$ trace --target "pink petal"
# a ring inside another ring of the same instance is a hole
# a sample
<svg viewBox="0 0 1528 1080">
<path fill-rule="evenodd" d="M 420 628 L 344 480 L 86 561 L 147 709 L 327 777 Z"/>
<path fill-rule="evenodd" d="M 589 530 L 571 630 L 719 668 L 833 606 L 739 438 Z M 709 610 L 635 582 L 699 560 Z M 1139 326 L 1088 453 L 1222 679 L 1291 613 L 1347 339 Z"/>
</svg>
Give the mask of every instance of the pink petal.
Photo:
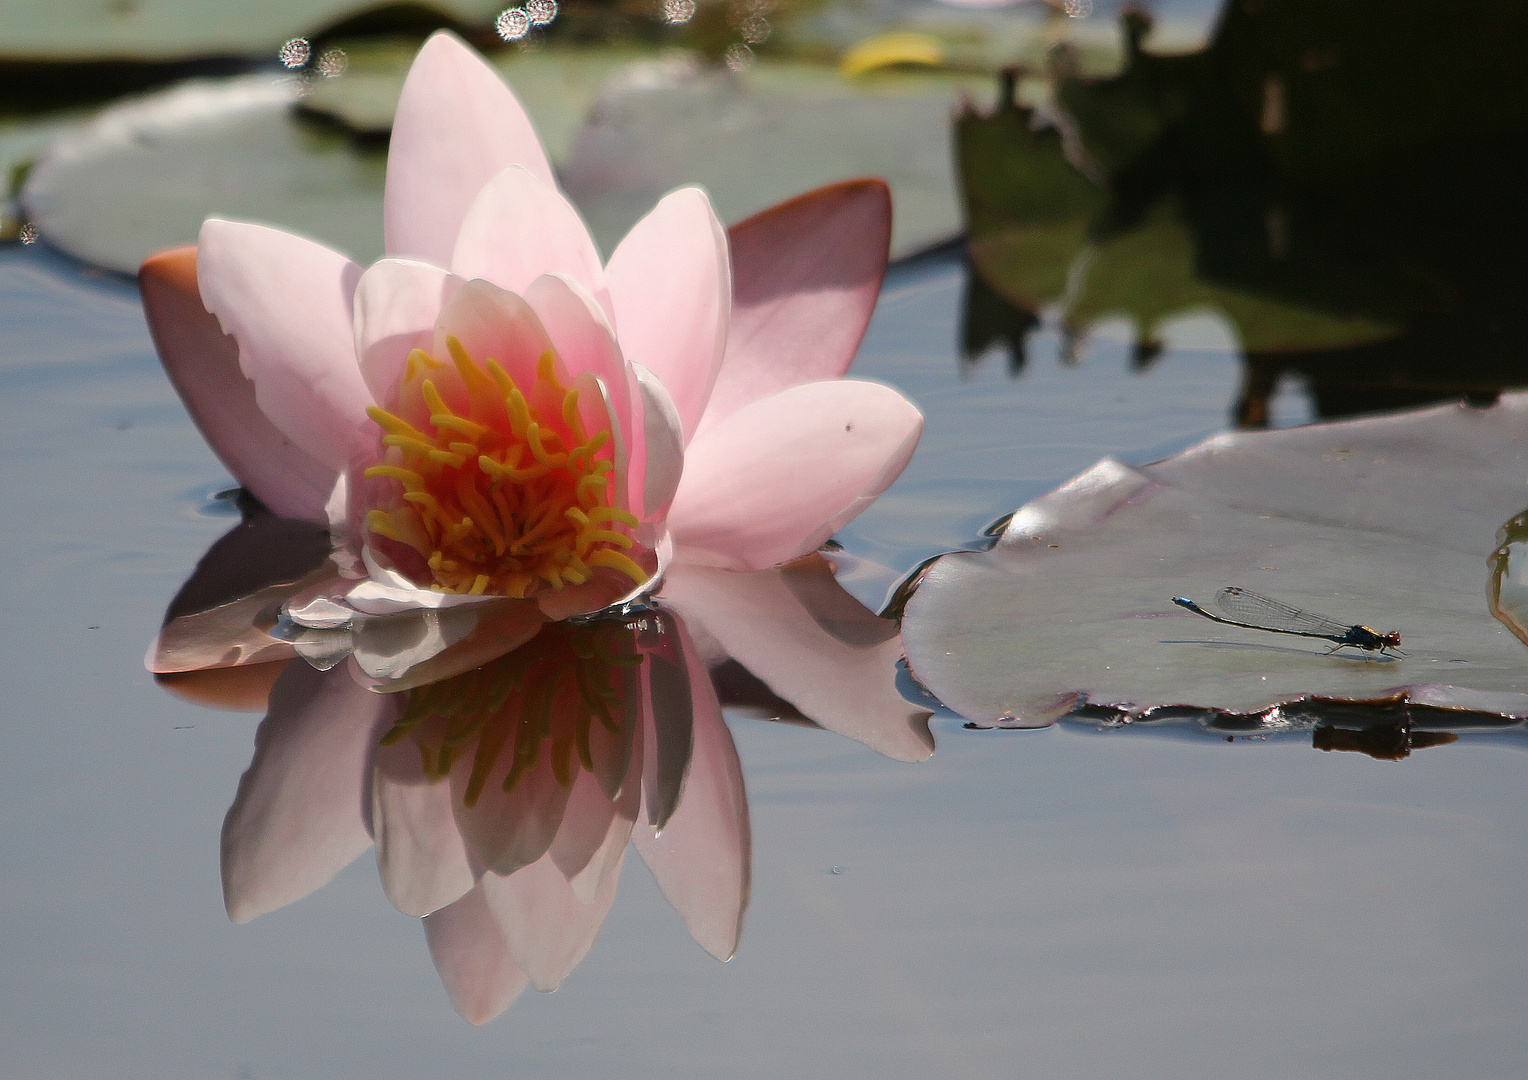
<svg viewBox="0 0 1528 1080">
<path fill-rule="evenodd" d="M 447 267 L 460 227 L 474 198 L 490 179 L 508 165 L 520 164 L 548 184 L 555 184 L 551 167 L 527 115 L 501 77 L 480 56 L 449 32 L 436 32 L 420 49 L 406 78 L 394 118 L 387 167 L 384 207 L 385 248 L 390 255 L 415 258 Z"/>
<path fill-rule="evenodd" d="M 445 304 L 437 321 L 432 354 L 447 358 L 446 336 L 455 337 L 476 363 L 485 364 L 490 359 L 497 360 L 520 387 L 534 385 L 538 359 L 552 344 L 535 311 L 519 296 L 484 280 L 471 280 L 457 290 Z"/>
<path fill-rule="evenodd" d="M 564 274 L 592 294 L 607 311 L 611 307 L 599 253 L 578 211 L 553 184 L 534 175 L 516 164 L 495 175 L 476 196 L 465 216 L 448 265 L 455 273 L 467 279 L 481 278 L 522 296 L 534 280 L 545 274 Z"/>
<path fill-rule="evenodd" d="M 689 670 L 693 703 L 693 746 L 689 772 L 678 808 L 659 834 L 644 824 L 633 831 L 632 839 L 668 901 L 678 910 L 693 938 L 710 954 L 724 961 L 735 953 L 750 892 L 751 838 L 745 789 L 738 755 L 705 668 L 681 626 L 682 646 Z"/>
<path fill-rule="evenodd" d="M 412 348 L 433 348 L 433 329 L 445 303 L 463 283 L 462 279 L 428 263 L 399 259 L 382 259 L 366 270 L 359 280 L 354 297 L 355 354 L 359 359 L 362 375 L 373 398 L 381 404 L 392 401 Z"/>
<path fill-rule="evenodd" d="M 922 761 L 934 751 L 927 723 L 929 713 L 906 702 L 895 688 L 895 673 L 903 648 L 894 622 L 876 616 L 838 586 L 826 561 L 813 555 L 773 570 L 745 574 L 696 566 L 674 566 L 666 578 L 662 595 L 687 619 L 699 622 L 731 656 L 806 716 L 827 728 L 900 761 Z"/>
<path fill-rule="evenodd" d="M 225 903 L 230 917 L 239 924 L 301 898 L 327 882 L 371 843 L 366 820 L 373 749 L 381 732 L 393 722 L 401 702 L 395 697 L 374 694 L 356 685 L 344 665 L 319 673 L 300 661 L 291 661 L 271 692 L 271 708 L 256 734 L 255 753 L 223 825 L 222 868 Z"/>
<path fill-rule="evenodd" d="M 581 585 L 565 585 L 561 588 L 544 590 L 535 595 L 535 600 L 546 619 L 554 622 L 580 615 L 592 613 L 615 604 L 632 591 L 632 580 L 617 571 L 602 568 L 597 570 L 591 581 Z M 638 547 L 626 553 L 639 562 L 646 560 L 650 574 L 655 561 Z"/>
<path fill-rule="evenodd" d="M 587 372 L 598 378 L 603 386 L 621 438 L 628 449 L 627 472 L 630 484 L 638 484 L 645 466 L 645 454 L 641 439 L 633 439 L 634 418 L 640 415 L 635 404 L 639 394 L 636 376 L 622 358 L 606 313 L 586 290 L 569 276 L 549 274 L 536 278 L 524 292 L 524 299 L 537 315 L 563 362 L 572 373 Z M 628 494 L 627 506 L 641 506 L 640 500 Z"/>
<path fill-rule="evenodd" d="M 607 875 L 592 903 L 582 903 L 549 857 L 540 860 L 507 877 L 485 876 L 481 885 L 486 902 L 500 928 L 511 956 L 539 991 L 550 992 L 557 987 L 589 951 L 615 898 L 619 869 Z"/>
<path fill-rule="evenodd" d="M 667 195 L 619 244 L 606 270 L 618 337 L 626 361 L 650 369 L 670 392 L 687 436 L 693 434 L 706 406 L 726 342 L 731 291 L 727 238 L 704 192 L 697 188 L 684 188 Z"/>
<path fill-rule="evenodd" d="M 297 655 L 290 644 L 271 637 L 266 616 L 291 593 L 291 586 L 275 586 L 260 590 L 236 601 L 213 608 L 177 617 L 162 627 L 148 651 L 145 663 L 150 672 L 162 674 L 257 664 L 289 659 Z"/>
<path fill-rule="evenodd" d="M 197 284 L 197 248 L 188 246 L 156 254 L 145 261 L 138 275 L 143 304 L 150 331 L 166 371 L 202 436 L 234 478 L 277 515 L 325 523 L 324 505 L 336 479 L 336 471 L 300 449 L 268 420 L 256 403 L 255 389 L 239 368 L 237 342 L 223 334 L 216 318 L 204 308 Z"/>
<path fill-rule="evenodd" d="M 423 920 L 426 941 L 434 964 L 457 1011 L 472 1024 L 481 1025 L 503 1013 L 530 981 L 510 957 L 502 935 L 484 899 L 482 890 L 475 888 L 455 903 L 431 914 Z"/>
<path fill-rule="evenodd" d="M 635 369 L 643 403 L 643 447 L 645 455 L 643 476 L 632 483 L 641 483 L 643 520 L 659 521 L 665 514 L 678 488 L 684 465 L 684 433 L 677 409 L 666 389 L 653 373 L 637 364 Z"/>
<path fill-rule="evenodd" d="M 254 383 L 255 399 L 266 417 L 301 450 L 325 465 L 340 470 L 366 445 L 370 422 L 364 411 L 373 401 L 355 361 L 351 302 L 362 268 L 336 252 L 300 237 L 262 226 L 208 218 L 201 229 L 197 277 L 203 302 L 238 344 L 241 370 Z"/>
<path fill-rule="evenodd" d="M 431 783 L 424 777 L 418 747 L 408 738 L 377 751 L 372 797 L 377 862 L 383 886 L 390 901 L 405 914 L 422 917 L 455 902 L 475 886 L 476 879 L 454 817 L 451 786 L 445 782 Z"/>
<path fill-rule="evenodd" d="M 748 405 L 694 438 L 687 452 L 685 472 L 667 518 L 678 560 L 742 570 L 763 569 L 816 549 L 868 505 L 901 472 L 916 445 L 922 426 L 922 414 L 895 390 L 876 384 L 846 380 L 804 384 Z"/>
<path fill-rule="evenodd" d="M 891 232 L 890 189 L 879 179 L 861 179 L 824 186 L 771 208 L 729 229 L 733 274 L 732 309 L 725 357 L 700 428 L 704 429 L 753 401 L 800 383 L 840 377 L 848 368 L 873 312 L 885 272 Z"/>
</svg>

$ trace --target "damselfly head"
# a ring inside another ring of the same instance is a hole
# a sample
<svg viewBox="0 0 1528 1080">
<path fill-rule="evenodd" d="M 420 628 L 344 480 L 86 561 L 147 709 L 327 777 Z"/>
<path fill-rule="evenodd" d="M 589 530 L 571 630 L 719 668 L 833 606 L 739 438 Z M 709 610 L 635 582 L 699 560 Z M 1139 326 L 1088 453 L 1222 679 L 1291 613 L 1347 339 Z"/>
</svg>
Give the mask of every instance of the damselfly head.
<svg viewBox="0 0 1528 1080">
<path fill-rule="evenodd" d="M 1380 633 L 1367 626 L 1358 625 L 1352 628 L 1349 636 L 1353 639 L 1345 643 L 1355 645 L 1366 651 L 1376 651 L 1388 654 L 1405 655 L 1398 650 L 1401 638 L 1399 631 Z"/>
</svg>

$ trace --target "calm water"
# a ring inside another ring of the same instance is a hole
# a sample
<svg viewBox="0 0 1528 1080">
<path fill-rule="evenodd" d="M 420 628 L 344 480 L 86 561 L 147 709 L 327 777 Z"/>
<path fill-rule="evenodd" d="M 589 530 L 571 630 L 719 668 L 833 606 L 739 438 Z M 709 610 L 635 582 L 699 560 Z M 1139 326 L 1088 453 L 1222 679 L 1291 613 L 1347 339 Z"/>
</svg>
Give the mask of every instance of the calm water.
<svg viewBox="0 0 1528 1080">
<path fill-rule="evenodd" d="M 271 1078 L 840 1076 L 1384 1078 L 1520 1077 L 1528 1051 L 1517 1008 L 1528 965 L 1520 891 L 1528 859 L 1517 837 L 1523 757 L 1505 747 L 1457 743 L 1389 764 L 1291 742 L 1228 745 L 1203 738 L 1075 731 L 973 732 L 936 720 L 937 754 L 923 765 L 898 764 L 825 732 L 732 717 L 753 807 L 755 890 L 739 955 L 725 966 L 701 953 L 634 857 L 596 948 L 554 996 L 526 993 L 502 1020 L 474 1030 L 451 1011 L 413 922 L 386 903 L 368 857 L 312 897 L 241 927 L 225 920 L 218 881 L 218 827 L 250 752 L 256 716 L 205 711 L 160 692 L 140 665 L 165 603 L 206 546 L 234 522 L 210 496 L 228 484 L 157 369 L 131 288 L 32 248 L 0 251 L 0 457 L 5 463 L 3 644 L 9 656 L 0 777 L 0 892 L 9 928 L 0 937 L 0 1074 L 21 1078 Z M 924 447 L 901 482 L 842 538 L 849 550 L 899 572 L 938 549 L 969 542 L 984 523 L 1109 454 L 1149 461 L 1226 426 L 1240 376 L 1223 327 L 1208 317 L 1177 322 L 1150 377 L 1131 375 L 1125 335 L 1094 334 L 1076 368 L 1059 364 L 1054 331 L 1035 330 L 1025 376 L 1010 380 L 996 355 L 963 377 L 957 354 L 965 278 L 953 255 L 894 269 L 858 371 L 902 386 L 930 416 Z M 1276 400 L 1275 422 L 1303 421 L 1310 407 L 1290 388 Z M 870 572 L 855 587 L 875 604 L 887 581 Z"/>
</svg>

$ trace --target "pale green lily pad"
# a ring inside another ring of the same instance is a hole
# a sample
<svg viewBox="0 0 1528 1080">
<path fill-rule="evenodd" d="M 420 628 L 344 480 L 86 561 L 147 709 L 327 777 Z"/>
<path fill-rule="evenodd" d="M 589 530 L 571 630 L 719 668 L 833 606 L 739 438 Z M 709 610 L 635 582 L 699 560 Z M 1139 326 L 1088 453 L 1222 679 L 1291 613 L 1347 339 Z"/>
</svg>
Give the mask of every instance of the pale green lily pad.
<svg viewBox="0 0 1528 1080">
<path fill-rule="evenodd" d="M 277 225 L 302 233 L 365 260 L 381 255 L 381 195 L 385 157 L 359 151 L 344 137 L 306 125 L 292 115 L 291 106 L 301 95 L 298 81 L 288 78 L 250 76 L 224 80 L 199 80 L 111 107 L 82 128 L 58 140 L 32 169 L 21 195 L 23 210 L 45 239 L 80 259 L 129 274 L 157 250 L 195 242 L 202 221 L 213 214 Z"/>
<path fill-rule="evenodd" d="M 284 40 L 307 34 L 384 5 L 359 3 L 354 0 L 263 0 L 259 3 L 236 3 L 229 0 L 59 0 L 46 4 L 27 4 L 23 15 L 13 3 L 0 44 L 0 62 L 22 60 L 78 61 L 85 60 L 168 60 L 217 55 L 255 56 L 274 51 Z M 490 22 L 506 5 L 502 0 L 430 0 L 428 6 L 442 15 L 469 24 Z"/>
<path fill-rule="evenodd" d="M 686 53 L 648 60 L 632 48 L 510 50 L 493 58 L 532 116 L 551 159 L 563 169 L 568 190 L 585 213 L 598 241 L 609 252 L 635 221 L 669 190 L 693 182 L 706 187 L 729 224 L 810 188 L 839 179 L 867 175 L 884 176 L 892 186 L 897 208 L 893 252 L 904 255 L 954 236 L 961 229 L 948 150 L 948 112 L 958 92 L 989 94 L 987 79 L 923 72 L 898 72 L 851 80 L 819 65 L 763 61 L 741 73 L 702 64 Z M 302 111 L 329 117 L 354 132 L 375 137 L 387 131 L 413 50 L 384 46 L 353 53 L 346 77 L 319 82 L 300 104 Z"/>
<path fill-rule="evenodd" d="M 761 65 L 741 79 L 688 61 L 630 64 L 628 51 L 578 53 L 547 50 L 504 59 L 502 66 L 565 174 L 567 187 L 606 252 L 664 193 L 684 183 L 703 183 L 728 224 L 810 188 L 851 176 L 882 175 L 891 181 L 896 201 L 895 253 L 905 253 L 955 235 L 960 230 L 947 149 L 948 111 L 956 83 L 939 76 L 890 76 L 850 86 L 829 70 L 800 65 Z M 128 274 L 155 251 L 195 241 L 202 220 L 214 215 L 275 225 L 307 235 L 367 263 L 381 255 L 381 200 L 385 155 L 376 147 L 379 119 L 395 105 L 394 75 L 361 55 L 354 92 L 343 89 L 350 75 L 314 84 L 294 77 L 255 76 L 195 81 L 113 105 L 55 142 L 39 160 L 21 194 L 22 209 L 45 239 L 78 258 Z M 329 115 L 373 137 L 364 143 L 329 125 L 302 118 L 297 109 Z M 590 123 L 574 131 L 586 108 L 593 108 Z"/>
<path fill-rule="evenodd" d="M 895 73 L 848 81 L 831 69 L 804 64 L 759 63 L 740 75 L 677 58 L 635 65 L 614 77 L 601 93 L 564 166 L 564 183 L 606 250 L 665 192 L 694 182 L 707 188 L 723 220 L 732 223 L 803 191 L 840 179 L 879 175 L 891 185 L 894 202 L 893 257 L 909 254 L 957 236 L 962 229 L 949 143 L 949 118 L 960 91 L 990 94 L 989 80 L 927 73 Z"/>
<path fill-rule="evenodd" d="M 905 603 L 903 631 L 909 665 L 918 680 L 950 707 L 973 721 L 1041 727 L 1083 704 L 1118 708 L 1127 718 L 1169 705 L 1246 714 L 1311 697 L 1352 701 L 1404 698 L 1419 705 L 1528 717 L 1528 649 L 1492 614 L 1488 597 L 1501 579 L 1503 529 L 1528 503 L 1528 396 L 1519 393 L 1484 411 L 1451 405 L 1414 413 L 1279 431 L 1220 435 L 1158 464 L 1134 468 L 1109 460 L 1016 511 L 990 551 L 948 554 L 933 562 Z M 1218 625 L 1173 605 L 1171 598 L 1184 595 L 1208 606 L 1214 592 L 1237 585 L 1349 623 L 1402 633 L 1403 658 L 1328 653 L 1327 642 Z"/>
<path fill-rule="evenodd" d="M 506 78 L 532 117 L 550 158 L 557 164 L 566 161 L 573 139 L 608 77 L 642 57 L 635 48 L 613 47 L 594 49 L 507 49 L 488 58 Z M 300 108 L 311 114 L 327 117 L 357 134 L 375 137 L 388 133 L 407 71 L 417 49 L 411 41 L 384 41 L 346 46 L 349 68 L 343 77 L 318 80 L 303 100 Z"/>
</svg>

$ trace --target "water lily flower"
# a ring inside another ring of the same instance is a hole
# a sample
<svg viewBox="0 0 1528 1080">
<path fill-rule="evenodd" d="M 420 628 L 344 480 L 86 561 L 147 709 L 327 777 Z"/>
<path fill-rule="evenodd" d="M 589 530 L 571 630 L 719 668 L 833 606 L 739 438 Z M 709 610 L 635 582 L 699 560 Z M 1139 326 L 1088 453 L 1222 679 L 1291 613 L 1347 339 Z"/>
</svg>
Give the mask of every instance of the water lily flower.
<svg viewBox="0 0 1528 1080">
<path fill-rule="evenodd" d="M 763 568 L 812 551 L 884 489 L 908 460 L 922 424 L 918 410 L 889 387 L 841 378 L 862 333 L 883 272 L 890 215 L 884 186 L 872 180 L 832 186 L 744 224 L 728 239 L 702 190 L 686 187 L 663 198 L 603 263 L 583 223 L 562 192 L 525 113 L 495 71 L 456 38 L 441 32 L 425 43 L 407 76 L 394 123 L 384 201 L 387 256 L 367 269 L 316 243 L 266 226 L 209 219 L 196 246 L 151 257 L 141 275 L 146 314 L 164 363 L 202 431 L 241 484 L 276 513 L 329 525 L 343 581 L 310 590 L 288 613 L 314 627 L 340 627 L 351 615 L 452 607 L 498 599 L 519 607 L 524 639 L 542 622 L 595 611 L 653 588 L 671 559 L 735 569 Z"/>
<path fill-rule="evenodd" d="M 453 36 L 436 34 L 415 58 L 396 113 L 385 198 L 387 257 L 368 269 L 303 238 L 258 225 L 209 220 L 197 245 L 151 257 L 139 275 L 147 318 L 166 370 L 207 441 L 254 501 L 251 528 L 281 527 L 307 554 L 252 584 L 248 556 L 260 537 L 224 538 L 250 588 L 229 587 L 210 552 L 150 652 L 149 666 L 186 688 L 209 669 L 229 672 L 242 702 L 269 700 L 253 760 L 224 828 L 223 869 L 228 912 L 240 922 L 307 895 L 375 841 L 384 888 L 398 907 L 425 920 L 432 953 L 459 1010 L 477 1022 L 496 1014 L 527 983 L 551 989 L 587 950 L 612 898 L 621 854 L 631 837 L 699 942 L 722 958 L 734 950 L 747 896 L 748 839 L 740 770 L 708 671 L 734 650 L 770 691 L 826 726 L 909 761 L 931 752 L 925 714 L 898 699 L 890 676 L 900 645 L 893 628 L 842 595 L 814 552 L 899 475 L 922 429 L 919 412 L 891 388 L 843 378 L 878 296 L 890 235 L 889 191 L 877 180 L 852 181 L 809 192 L 723 232 L 703 192 L 685 188 L 663 199 L 604 262 L 556 181 L 523 111 L 495 72 Z M 527 697 L 512 671 L 492 686 L 483 672 L 534 661 L 566 675 L 601 653 L 568 618 L 604 612 L 645 593 L 672 627 L 662 647 L 644 648 L 640 677 L 607 684 L 642 732 L 598 750 L 599 681 L 577 677 L 549 699 Z M 441 712 L 429 696 L 444 679 L 463 700 L 514 705 Z M 691 607 L 698 643 L 670 611 Z M 675 729 L 690 732 L 677 769 Z"/>
</svg>

